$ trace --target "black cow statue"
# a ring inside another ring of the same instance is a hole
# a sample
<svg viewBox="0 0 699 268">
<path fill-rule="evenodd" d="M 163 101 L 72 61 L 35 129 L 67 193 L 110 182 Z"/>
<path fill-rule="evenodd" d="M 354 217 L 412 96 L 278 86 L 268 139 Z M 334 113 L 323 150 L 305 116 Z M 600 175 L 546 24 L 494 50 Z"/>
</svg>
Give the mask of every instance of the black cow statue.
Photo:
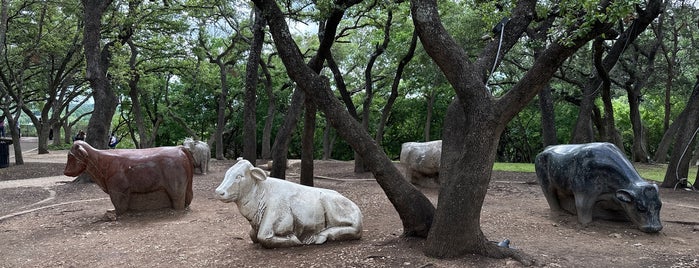
<svg viewBox="0 0 699 268">
<path fill-rule="evenodd" d="M 622 152 L 614 145 L 610 143 L 590 143 L 582 144 L 549 146 L 536 157 L 535 166 L 538 179 L 551 210 L 557 211 L 564 210 L 573 214 L 577 214 L 578 220 L 581 224 L 585 225 L 591 222 L 593 218 L 612 220 L 630 220 L 643 232 L 652 233 L 659 232 L 662 228 L 659 216 L 662 203 L 659 197 L 657 185 L 645 181 L 640 176 Z"/>
</svg>

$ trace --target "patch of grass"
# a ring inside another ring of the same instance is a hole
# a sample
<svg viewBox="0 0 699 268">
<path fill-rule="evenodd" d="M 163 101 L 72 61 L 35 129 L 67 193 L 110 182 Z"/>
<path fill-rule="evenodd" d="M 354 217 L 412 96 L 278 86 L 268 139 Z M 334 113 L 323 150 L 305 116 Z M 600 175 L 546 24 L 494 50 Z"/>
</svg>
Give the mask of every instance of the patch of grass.
<svg viewBox="0 0 699 268">
<path fill-rule="evenodd" d="M 533 163 L 512 163 L 496 162 L 494 165 L 493 170 L 496 171 L 501 171 L 522 172 L 535 172 L 534 165 Z"/>
<path fill-rule="evenodd" d="M 667 164 L 646 164 L 634 163 L 634 166 L 639 173 L 642 178 L 659 182 L 663 181 L 667 168 Z M 495 171 L 527 172 L 535 172 L 534 165 L 533 163 L 513 163 L 495 162 L 493 169 Z M 688 175 L 690 183 L 694 184 L 696 179 L 697 169 L 696 167 L 690 167 L 689 174 Z"/>
<path fill-rule="evenodd" d="M 71 148 L 72 144 L 65 144 L 63 143 L 58 145 L 50 144 L 48 145 L 48 149 L 51 150 L 67 150 Z"/>
<path fill-rule="evenodd" d="M 646 164 L 634 163 L 634 166 L 641 176 L 646 179 L 661 182 L 664 180 L 665 175 L 668 165 L 666 164 Z M 697 171 L 697 167 L 690 167 L 688 177 L 690 183 L 694 184 L 696 177 Z"/>
</svg>

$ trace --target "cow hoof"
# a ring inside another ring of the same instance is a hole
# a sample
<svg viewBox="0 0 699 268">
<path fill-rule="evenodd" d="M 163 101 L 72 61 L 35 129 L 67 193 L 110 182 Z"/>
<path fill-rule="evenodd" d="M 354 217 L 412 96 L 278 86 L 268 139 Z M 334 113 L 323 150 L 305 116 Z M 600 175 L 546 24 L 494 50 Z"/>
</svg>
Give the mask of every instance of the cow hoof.
<svg viewBox="0 0 699 268">
<path fill-rule="evenodd" d="M 105 221 L 116 221 L 117 219 L 117 215 L 115 211 L 113 210 L 109 210 L 102 216 L 102 220 Z"/>
</svg>

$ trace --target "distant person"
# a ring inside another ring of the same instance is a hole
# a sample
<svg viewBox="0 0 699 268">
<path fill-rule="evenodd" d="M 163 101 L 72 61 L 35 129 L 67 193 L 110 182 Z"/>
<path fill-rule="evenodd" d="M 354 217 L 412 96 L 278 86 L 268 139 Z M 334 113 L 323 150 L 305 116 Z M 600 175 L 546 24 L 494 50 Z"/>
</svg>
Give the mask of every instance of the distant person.
<svg viewBox="0 0 699 268">
<path fill-rule="evenodd" d="M 4 118 L 0 119 L 0 137 L 5 137 L 5 133 Z"/>
<path fill-rule="evenodd" d="M 114 149 L 116 149 L 115 148 L 119 141 L 116 136 L 115 133 L 112 133 L 110 137 L 110 139 L 108 144 L 109 148 Z"/>
<path fill-rule="evenodd" d="M 80 130 L 78 134 L 74 137 L 74 141 L 79 140 L 84 141 L 86 136 L 86 133 L 84 131 Z"/>
</svg>

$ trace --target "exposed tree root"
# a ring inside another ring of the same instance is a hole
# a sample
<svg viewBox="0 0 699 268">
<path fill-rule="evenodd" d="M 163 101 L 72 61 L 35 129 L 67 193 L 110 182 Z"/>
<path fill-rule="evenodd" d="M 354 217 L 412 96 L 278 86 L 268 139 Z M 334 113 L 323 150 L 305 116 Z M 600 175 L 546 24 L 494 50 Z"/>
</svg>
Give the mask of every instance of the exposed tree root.
<svg viewBox="0 0 699 268">
<path fill-rule="evenodd" d="M 482 252 L 478 253 L 486 257 L 500 259 L 507 258 L 511 258 L 521 263 L 525 266 L 530 266 L 535 265 L 535 259 L 531 256 L 518 250 L 512 248 L 499 246 L 495 243 L 491 242 L 485 242 L 482 248 Z"/>
</svg>

